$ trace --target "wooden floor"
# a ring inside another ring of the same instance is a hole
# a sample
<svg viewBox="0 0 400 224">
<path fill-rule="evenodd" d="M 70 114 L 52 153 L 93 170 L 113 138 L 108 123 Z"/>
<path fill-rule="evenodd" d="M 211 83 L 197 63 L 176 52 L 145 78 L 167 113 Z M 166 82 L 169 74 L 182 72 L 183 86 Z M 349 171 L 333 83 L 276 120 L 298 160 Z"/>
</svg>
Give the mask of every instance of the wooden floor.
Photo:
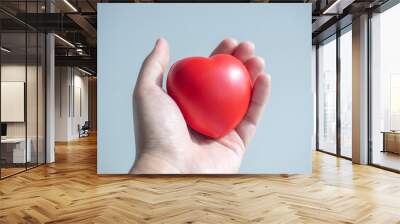
<svg viewBox="0 0 400 224">
<path fill-rule="evenodd" d="M 22 168 L 1 168 L 1 175 L 2 179 L 4 177 L 10 176 L 17 173 L 25 171 L 27 169 L 24 167 Z"/>
<path fill-rule="evenodd" d="M 373 154 L 373 160 L 374 164 L 380 165 L 382 166 L 391 168 L 396 170 L 400 170 L 400 155 L 390 152 L 382 152 L 379 150 L 375 150 Z"/>
<path fill-rule="evenodd" d="M 265 175 L 209 176 L 188 176 L 184 177 L 170 176 L 97 176 L 96 171 L 96 138 L 90 137 L 80 141 L 57 145 L 56 155 L 57 163 L 40 167 L 0 181 L 0 223 L 185 223 L 363 223 L 400 223 L 400 175 L 372 167 L 353 165 L 348 161 L 321 153 L 314 153 L 314 171 L 312 175 L 276 176 Z"/>
</svg>

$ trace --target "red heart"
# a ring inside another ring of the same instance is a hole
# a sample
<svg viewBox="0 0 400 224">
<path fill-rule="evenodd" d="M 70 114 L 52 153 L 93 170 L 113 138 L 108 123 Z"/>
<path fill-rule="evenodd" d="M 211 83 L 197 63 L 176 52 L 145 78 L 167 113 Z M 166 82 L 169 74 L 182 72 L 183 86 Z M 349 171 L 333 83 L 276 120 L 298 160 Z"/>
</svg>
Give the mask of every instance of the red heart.
<svg viewBox="0 0 400 224">
<path fill-rule="evenodd" d="M 231 55 L 223 54 L 218 54 L 209 58 L 201 57 L 191 57 L 180 60 L 173 65 L 169 72 L 167 82 L 167 90 L 169 95 L 174 99 L 181 111 L 188 125 L 193 129 L 200 133 L 213 138 L 217 138 L 226 134 L 237 126 L 247 111 L 251 95 L 252 85 L 249 73 L 241 61 Z"/>
</svg>

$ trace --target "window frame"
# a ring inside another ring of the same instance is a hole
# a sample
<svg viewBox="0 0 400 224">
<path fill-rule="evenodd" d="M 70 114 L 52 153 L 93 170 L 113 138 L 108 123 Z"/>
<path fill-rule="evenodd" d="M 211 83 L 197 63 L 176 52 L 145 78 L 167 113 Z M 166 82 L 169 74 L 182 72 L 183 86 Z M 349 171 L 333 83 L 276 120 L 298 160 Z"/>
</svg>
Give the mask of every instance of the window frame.
<svg viewBox="0 0 400 224">
<path fill-rule="evenodd" d="M 334 33 L 324 39 L 319 41 L 316 45 L 316 106 L 316 151 L 322 152 L 328 154 L 349 160 L 353 158 L 342 155 L 341 144 L 341 109 L 340 107 L 341 103 L 341 99 L 340 95 L 341 91 L 341 81 L 340 50 L 340 37 L 348 32 L 352 32 L 352 23 L 350 23 L 338 30 Z M 319 137 L 319 126 L 320 122 L 319 111 L 320 111 L 319 98 L 320 98 L 319 93 L 320 78 L 319 69 L 320 68 L 319 61 L 319 52 L 318 50 L 321 44 L 329 42 L 331 41 L 336 41 L 336 102 L 336 152 L 334 153 L 328 151 L 320 148 Z"/>
</svg>

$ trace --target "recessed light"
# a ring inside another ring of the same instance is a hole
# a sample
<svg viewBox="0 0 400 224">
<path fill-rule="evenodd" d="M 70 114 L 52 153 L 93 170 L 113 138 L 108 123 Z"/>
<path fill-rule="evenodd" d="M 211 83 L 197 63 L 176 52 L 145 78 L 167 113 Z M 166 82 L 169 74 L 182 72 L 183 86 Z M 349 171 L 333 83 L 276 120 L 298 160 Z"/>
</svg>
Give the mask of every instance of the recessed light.
<svg viewBox="0 0 400 224">
<path fill-rule="evenodd" d="M 67 0 L 63 0 L 65 4 L 67 4 L 74 12 L 78 12 L 78 10 Z"/>
<path fill-rule="evenodd" d="M 73 48 L 75 48 L 75 45 L 74 45 L 70 42 L 60 36 L 56 34 L 53 35 L 65 43 Z"/>
<path fill-rule="evenodd" d="M 92 73 L 89 72 L 85 70 L 78 67 L 78 71 L 79 70 L 84 73 L 90 76 L 92 76 Z"/>
<path fill-rule="evenodd" d="M 7 53 L 10 53 L 12 51 L 4 47 L 1 47 L 1 51 L 3 51 Z"/>
<path fill-rule="evenodd" d="M 324 10 L 322 14 L 326 15 L 327 14 L 342 14 L 344 9 L 350 5 L 355 1 L 353 0 L 337 0 L 333 2 L 328 8 Z"/>
</svg>

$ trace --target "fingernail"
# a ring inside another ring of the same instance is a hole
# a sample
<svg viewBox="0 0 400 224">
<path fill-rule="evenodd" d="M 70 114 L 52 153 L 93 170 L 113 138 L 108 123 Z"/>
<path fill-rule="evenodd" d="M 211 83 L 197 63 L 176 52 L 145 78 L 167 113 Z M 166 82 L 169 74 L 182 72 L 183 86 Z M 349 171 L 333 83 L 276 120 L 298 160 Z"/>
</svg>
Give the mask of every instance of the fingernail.
<svg viewBox="0 0 400 224">
<path fill-rule="evenodd" d="M 155 49 L 158 45 L 160 41 L 160 38 L 158 38 L 155 43 L 154 47 Z"/>
<path fill-rule="evenodd" d="M 163 41 L 164 41 L 166 40 L 162 37 L 159 37 L 156 41 L 154 49 L 155 47 L 155 49 L 159 47 L 160 43 Z"/>
<path fill-rule="evenodd" d="M 264 66 L 265 66 L 265 61 L 263 57 L 257 56 L 256 57 L 257 59 L 261 61 Z"/>
</svg>

